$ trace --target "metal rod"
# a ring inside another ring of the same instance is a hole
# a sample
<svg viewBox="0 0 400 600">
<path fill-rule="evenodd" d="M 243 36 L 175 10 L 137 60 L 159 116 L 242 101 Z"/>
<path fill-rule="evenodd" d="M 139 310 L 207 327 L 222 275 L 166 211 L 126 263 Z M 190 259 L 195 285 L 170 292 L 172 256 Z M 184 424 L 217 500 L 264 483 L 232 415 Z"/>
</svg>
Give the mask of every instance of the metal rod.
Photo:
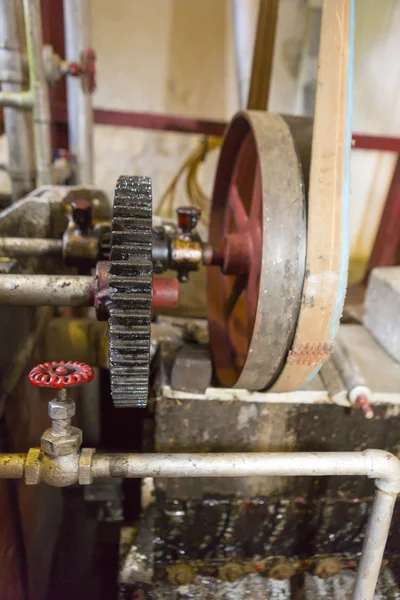
<svg viewBox="0 0 400 600">
<path fill-rule="evenodd" d="M 387 452 L 378 450 L 369 450 L 362 452 L 268 453 L 232 453 L 158 454 L 94 454 L 92 468 L 93 477 L 105 477 L 109 476 L 128 477 L 222 477 L 245 476 L 316 476 L 339 475 L 363 475 L 377 480 L 376 484 L 378 488 L 390 493 L 400 493 L 400 461 L 393 455 Z"/>
<path fill-rule="evenodd" d="M 0 276 L 0 304 L 26 306 L 87 306 L 93 304 L 93 286 L 95 278 L 90 276 L 67 276 L 45 275 L 7 275 Z"/>
<path fill-rule="evenodd" d="M 23 0 L 29 71 L 29 85 L 33 100 L 34 143 L 35 147 L 37 176 L 37 185 L 40 186 L 52 183 L 52 159 L 51 142 L 49 93 L 44 71 L 42 55 L 43 43 L 42 28 L 40 8 L 40 0 Z"/>
<path fill-rule="evenodd" d="M 371 419 L 374 415 L 371 405 L 372 397 L 372 393 L 357 363 L 351 355 L 338 334 L 335 341 L 332 352 L 332 358 L 336 366 L 342 380 L 347 391 L 349 401 L 352 405 L 360 407 L 363 411 L 366 418 Z"/>
<path fill-rule="evenodd" d="M 368 522 L 366 533 L 352 597 L 352 600 L 373 600 L 375 588 L 378 580 L 385 547 L 388 536 L 394 508 L 397 498 L 397 494 L 390 494 L 377 490 L 375 496 L 374 501 Z"/>
<path fill-rule="evenodd" d="M 33 100 L 31 92 L 27 91 L 28 79 L 24 63 L 24 54 L 26 50 L 22 4 L 22 0 L 0 0 L 0 75 L 2 90 L 0 94 L 0 105 L 14 108 L 6 108 L 4 112 L 4 123 L 8 144 L 8 161 L 7 170 L 11 179 L 12 195 L 12 200 L 16 201 L 31 191 L 35 186 L 35 163 L 33 143 L 32 115 L 27 111 L 16 110 L 15 107 L 26 109 L 32 108 Z"/>
<path fill-rule="evenodd" d="M 86 80 L 86 74 L 79 77 L 67 77 L 68 118 L 69 132 L 69 149 L 77 158 L 76 184 L 93 184 L 93 115 L 90 92 Z M 91 17 L 89 0 L 64 0 L 65 45 L 66 57 L 67 62 L 81 62 L 83 53 L 90 49 L 90 29 Z"/>
<path fill-rule="evenodd" d="M 24 470 L 26 458 L 26 454 L 12 453 L 7 454 L 0 454 L 0 478 L 19 479 L 24 476 Z"/>
<path fill-rule="evenodd" d="M 45 257 L 62 256 L 62 241 L 55 239 L 29 238 L 8 237 L 2 238 L 0 236 L 0 256 L 15 257 Z"/>
</svg>

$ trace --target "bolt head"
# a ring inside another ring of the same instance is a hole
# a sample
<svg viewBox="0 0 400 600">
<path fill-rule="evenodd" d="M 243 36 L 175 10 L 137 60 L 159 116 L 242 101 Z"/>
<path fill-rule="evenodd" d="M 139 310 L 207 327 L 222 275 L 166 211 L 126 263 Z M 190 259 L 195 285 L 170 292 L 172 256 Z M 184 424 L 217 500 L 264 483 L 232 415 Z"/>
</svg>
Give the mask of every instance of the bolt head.
<svg viewBox="0 0 400 600">
<path fill-rule="evenodd" d="M 56 420 L 63 419 L 71 419 L 75 414 L 75 404 L 72 400 L 62 401 L 55 399 L 49 402 L 48 411 L 49 417 Z"/>
<path fill-rule="evenodd" d="M 47 429 L 43 434 L 41 438 L 41 449 L 44 453 L 54 457 L 67 455 L 77 453 L 81 447 L 82 441 L 82 430 L 71 426 L 69 433 L 61 436 L 54 436 L 51 429 Z"/>
</svg>

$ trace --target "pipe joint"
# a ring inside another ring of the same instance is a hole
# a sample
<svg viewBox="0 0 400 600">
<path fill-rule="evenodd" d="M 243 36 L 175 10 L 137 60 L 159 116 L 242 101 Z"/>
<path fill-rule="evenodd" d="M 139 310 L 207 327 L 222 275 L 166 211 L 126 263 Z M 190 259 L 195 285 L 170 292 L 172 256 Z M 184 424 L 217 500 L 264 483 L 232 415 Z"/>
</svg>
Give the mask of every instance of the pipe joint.
<svg viewBox="0 0 400 600">
<path fill-rule="evenodd" d="M 400 461 L 396 456 L 389 452 L 381 450 L 366 450 L 364 453 L 371 462 L 369 477 L 375 479 L 375 484 L 378 489 L 383 492 L 396 495 L 400 493 Z"/>
<path fill-rule="evenodd" d="M 35 485 L 42 482 L 54 487 L 65 487 L 74 484 L 78 482 L 79 459 L 79 453 L 73 453 L 62 456 L 52 456 L 41 451 L 40 448 L 31 448 L 26 457 L 24 468 L 25 482 L 28 485 Z"/>
</svg>

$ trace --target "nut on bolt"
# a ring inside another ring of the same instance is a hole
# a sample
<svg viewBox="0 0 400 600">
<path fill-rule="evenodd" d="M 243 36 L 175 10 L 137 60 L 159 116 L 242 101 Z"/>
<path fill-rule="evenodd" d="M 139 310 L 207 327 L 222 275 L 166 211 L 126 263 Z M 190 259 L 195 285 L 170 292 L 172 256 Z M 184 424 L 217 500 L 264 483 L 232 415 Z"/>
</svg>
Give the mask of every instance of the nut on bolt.
<svg viewBox="0 0 400 600">
<path fill-rule="evenodd" d="M 54 436 L 51 427 L 44 432 L 41 438 L 41 450 L 45 453 L 53 457 L 62 456 L 79 452 L 82 442 L 82 431 L 75 427 L 71 427 L 69 431 L 60 436 Z"/>
<path fill-rule="evenodd" d="M 48 410 L 48 414 L 51 419 L 62 420 L 67 419 L 71 419 L 75 414 L 75 403 L 70 400 L 65 401 L 61 401 L 57 398 L 49 402 Z"/>
</svg>

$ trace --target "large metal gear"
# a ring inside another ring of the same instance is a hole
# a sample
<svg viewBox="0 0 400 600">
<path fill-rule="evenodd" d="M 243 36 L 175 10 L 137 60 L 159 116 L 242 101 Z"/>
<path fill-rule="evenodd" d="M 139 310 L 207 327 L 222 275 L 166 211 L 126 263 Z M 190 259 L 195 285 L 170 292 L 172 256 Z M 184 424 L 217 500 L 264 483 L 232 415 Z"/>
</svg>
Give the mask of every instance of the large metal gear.
<svg viewBox="0 0 400 600">
<path fill-rule="evenodd" d="M 150 354 L 150 334 L 152 287 L 152 191 L 150 178 L 121 176 L 116 184 L 112 225 L 109 282 L 111 290 L 109 313 L 109 342 L 111 389 L 114 405 L 120 407 L 145 407 L 147 403 Z"/>
</svg>

